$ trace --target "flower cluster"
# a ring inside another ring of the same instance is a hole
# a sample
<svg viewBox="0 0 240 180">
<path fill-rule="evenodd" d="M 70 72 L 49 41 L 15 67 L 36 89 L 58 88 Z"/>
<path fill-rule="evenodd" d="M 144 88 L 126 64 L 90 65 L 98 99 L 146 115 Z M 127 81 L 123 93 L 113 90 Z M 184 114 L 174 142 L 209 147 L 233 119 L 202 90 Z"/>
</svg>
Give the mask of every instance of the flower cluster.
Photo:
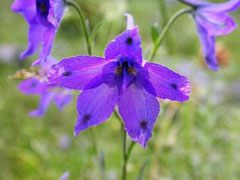
<svg viewBox="0 0 240 180">
<path fill-rule="evenodd" d="M 133 17 L 127 13 L 127 30 L 120 34 L 106 46 L 104 57 L 86 56 L 79 56 L 66 58 L 57 63 L 52 61 L 50 54 L 53 42 L 67 3 L 67 0 L 15 0 L 11 7 L 13 11 L 23 15 L 29 25 L 28 46 L 26 50 L 20 56 L 21 59 L 34 54 L 37 50 L 40 44 L 42 44 L 42 48 L 39 54 L 39 58 L 32 65 L 39 65 L 48 73 L 48 81 L 42 81 L 39 79 L 33 78 L 26 80 L 19 85 L 19 89 L 26 94 L 37 94 L 41 96 L 41 101 L 38 109 L 29 114 L 33 116 L 40 116 L 44 114 L 52 99 L 60 110 L 71 101 L 71 94 L 69 89 L 80 90 L 82 91 L 77 100 L 77 121 L 75 127 L 75 135 L 88 128 L 99 124 L 107 120 L 115 110 L 116 106 L 124 124 L 125 129 L 132 140 L 137 142 L 145 148 L 152 135 L 152 131 L 160 110 L 159 99 L 167 99 L 182 102 L 189 100 L 190 88 L 190 83 L 187 77 L 182 76 L 165 67 L 155 63 L 145 62 L 142 55 L 141 40 L 138 27 L 134 25 Z M 225 3 L 219 4 L 209 3 L 205 1 L 195 0 L 178 0 L 192 7 L 191 14 L 196 23 L 198 32 L 203 48 L 204 57 L 209 68 L 215 71 L 218 69 L 218 65 L 215 53 L 215 36 L 224 35 L 233 31 L 237 26 L 233 19 L 227 14 L 237 9 L 240 5 L 240 0 L 231 0 Z"/>
</svg>

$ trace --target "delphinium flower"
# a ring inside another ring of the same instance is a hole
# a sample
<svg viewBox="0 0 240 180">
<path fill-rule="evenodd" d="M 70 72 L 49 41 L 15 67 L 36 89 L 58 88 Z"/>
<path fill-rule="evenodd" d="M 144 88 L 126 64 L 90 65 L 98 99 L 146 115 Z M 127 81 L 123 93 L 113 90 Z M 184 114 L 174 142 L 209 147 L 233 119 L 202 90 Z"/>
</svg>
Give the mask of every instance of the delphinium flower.
<svg viewBox="0 0 240 180">
<path fill-rule="evenodd" d="M 47 57 L 50 53 L 55 36 L 65 9 L 65 4 L 64 0 L 15 0 L 11 6 L 11 9 L 15 12 L 23 15 L 29 26 L 28 41 L 28 45 L 25 51 L 20 55 L 20 59 L 33 55 L 37 50 L 41 43 L 42 44 L 42 48 L 39 55 L 39 59 L 33 65 L 38 65 L 45 61 Z"/>
<path fill-rule="evenodd" d="M 127 30 L 118 36 L 111 42 L 107 46 L 105 50 L 105 57 L 85 56 L 80 56 L 64 59 L 51 67 L 49 78 L 49 82 L 63 87 L 82 91 L 77 100 L 77 110 L 78 114 L 75 129 L 75 135 L 77 135 L 82 131 L 92 126 L 95 126 L 107 120 L 113 112 L 116 105 L 125 125 L 125 129 L 132 140 L 136 141 L 144 147 L 152 135 L 152 130 L 159 113 L 159 103 L 157 98 L 166 99 L 183 102 L 189 99 L 190 88 L 190 84 L 187 78 L 178 74 L 163 66 L 153 63 L 143 63 L 141 43 L 141 39 L 138 31 L 138 27 L 134 25 L 132 16 L 128 14 L 128 21 Z"/>
<path fill-rule="evenodd" d="M 206 63 L 208 67 L 214 71 L 218 71 L 218 63 L 216 58 L 215 47 L 215 38 L 216 36 L 225 35 L 230 33 L 234 30 L 236 29 L 237 25 L 234 21 L 232 17 L 227 14 L 238 9 L 240 5 L 240 0 L 231 0 L 227 2 L 218 4 L 210 3 L 205 1 L 195 0 L 180 0 L 180 1 L 193 7 L 194 11 L 193 9 L 192 15 L 196 23 L 198 32 L 203 49 L 204 58 Z"/>
<path fill-rule="evenodd" d="M 40 103 L 37 109 L 30 112 L 29 116 L 35 117 L 39 117 L 44 115 L 49 106 L 52 100 L 55 104 L 57 106 L 59 110 L 63 110 L 64 107 L 69 104 L 72 98 L 72 95 L 70 90 L 63 88 L 58 87 L 55 85 L 49 84 L 46 80 L 46 73 L 48 73 L 49 67 L 55 63 L 57 62 L 50 56 L 49 55 L 46 62 L 42 64 L 43 69 L 41 70 L 45 72 L 40 73 L 40 77 L 33 77 L 25 80 L 19 84 L 18 89 L 25 94 L 30 95 L 39 95 L 40 97 Z"/>
</svg>

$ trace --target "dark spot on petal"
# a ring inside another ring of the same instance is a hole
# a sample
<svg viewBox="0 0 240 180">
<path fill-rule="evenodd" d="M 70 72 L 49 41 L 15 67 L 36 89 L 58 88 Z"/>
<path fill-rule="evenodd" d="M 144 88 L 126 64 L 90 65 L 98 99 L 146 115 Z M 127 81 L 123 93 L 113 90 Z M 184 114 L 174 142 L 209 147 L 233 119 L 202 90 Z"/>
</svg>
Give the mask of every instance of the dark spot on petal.
<svg viewBox="0 0 240 180">
<path fill-rule="evenodd" d="M 71 72 L 67 71 L 63 73 L 63 76 L 70 76 L 71 74 Z"/>
<path fill-rule="evenodd" d="M 126 40 L 126 44 L 129 45 L 130 45 L 134 42 L 133 41 L 132 37 L 128 37 Z"/>
<path fill-rule="evenodd" d="M 211 62 L 211 59 L 210 58 L 206 56 L 205 59 L 207 62 Z"/>
<path fill-rule="evenodd" d="M 91 118 L 90 114 L 85 114 L 83 118 L 83 122 L 85 125 L 90 118 Z"/>
<path fill-rule="evenodd" d="M 144 121 L 140 121 L 140 125 L 141 129 L 146 129 L 147 127 L 147 121 L 143 120 Z"/>
<path fill-rule="evenodd" d="M 173 83 L 172 85 L 171 83 L 171 87 L 176 90 L 178 89 L 178 88 L 177 84 Z"/>
<path fill-rule="evenodd" d="M 33 88 L 37 86 L 37 83 L 35 82 L 33 82 L 29 85 Z"/>
</svg>

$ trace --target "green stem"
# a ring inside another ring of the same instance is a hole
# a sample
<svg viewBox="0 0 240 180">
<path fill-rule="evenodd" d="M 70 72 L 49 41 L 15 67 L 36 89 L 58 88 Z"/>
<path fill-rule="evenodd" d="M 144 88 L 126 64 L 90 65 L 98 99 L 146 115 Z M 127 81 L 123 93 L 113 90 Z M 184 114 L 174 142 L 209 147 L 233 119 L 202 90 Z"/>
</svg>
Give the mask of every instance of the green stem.
<svg viewBox="0 0 240 180">
<path fill-rule="evenodd" d="M 154 45 L 152 53 L 150 60 L 150 62 L 152 62 L 155 56 L 157 51 L 164 39 L 167 33 L 171 27 L 178 17 L 179 17 L 184 14 L 189 13 L 193 10 L 191 9 L 183 9 L 181 10 L 180 10 L 173 15 L 168 22 L 162 31 L 157 40 L 155 44 Z"/>
<path fill-rule="evenodd" d="M 123 157 L 122 172 L 122 180 L 126 180 L 127 174 L 126 175 L 127 160 L 127 149 L 126 144 L 127 146 L 127 141 L 126 130 L 125 132 L 124 127 L 122 127 L 123 141 L 123 145 L 122 143 L 123 147 L 122 146 L 123 153 Z"/>
<path fill-rule="evenodd" d="M 81 25 L 83 29 L 84 37 L 85 35 L 85 40 L 87 45 L 88 55 L 91 55 L 92 54 L 91 50 L 91 46 L 89 42 L 89 35 L 88 30 L 85 19 L 82 12 L 80 8 L 75 2 L 71 1 L 66 1 L 66 3 L 68 6 L 72 6 L 77 12 L 79 16 L 81 21 Z"/>
<path fill-rule="evenodd" d="M 127 176 L 127 167 L 128 161 L 131 155 L 131 153 L 136 143 L 137 142 L 132 141 L 128 149 L 127 148 L 127 137 L 126 132 L 122 123 L 122 127 L 123 143 L 123 157 L 122 172 L 122 180 L 126 180 Z"/>
</svg>

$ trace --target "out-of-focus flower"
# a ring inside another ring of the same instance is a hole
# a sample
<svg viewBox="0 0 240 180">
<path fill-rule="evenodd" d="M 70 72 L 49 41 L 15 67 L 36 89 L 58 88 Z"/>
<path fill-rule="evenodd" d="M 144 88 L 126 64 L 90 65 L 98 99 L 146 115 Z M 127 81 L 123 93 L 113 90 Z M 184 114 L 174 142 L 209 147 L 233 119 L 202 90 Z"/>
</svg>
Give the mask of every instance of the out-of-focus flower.
<svg viewBox="0 0 240 180">
<path fill-rule="evenodd" d="M 190 83 L 187 78 L 178 74 L 163 66 L 152 63 L 146 63 L 142 65 L 143 60 L 142 56 L 141 39 L 138 33 L 138 27 L 134 25 L 133 19 L 131 15 L 127 14 L 128 19 L 127 30 L 118 36 L 111 42 L 107 46 L 105 50 L 105 58 L 90 56 L 80 56 L 64 59 L 60 62 L 52 66 L 49 78 L 49 82 L 63 87 L 78 90 L 84 90 L 79 96 L 77 102 L 77 109 L 78 113 L 77 122 L 75 128 L 75 135 L 91 126 L 95 126 L 107 120 L 113 112 L 116 105 L 123 120 L 125 125 L 125 129 L 133 141 L 136 141 L 144 147 L 152 135 L 152 130 L 159 112 L 159 103 L 156 97 L 182 102 L 189 99 L 190 87 Z"/>
<path fill-rule="evenodd" d="M 71 141 L 69 137 L 70 136 L 64 135 L 60 137 L 58 141 L 59 146 L 63 149 L 68 149 L 70 145 Z"/>
<path fill-rule="evenodd" d="M 216 58 L 219 65 L 219 66 L 224 67 L 228 66 L 229 63 L 231 59 L 231 54 L 229 50 L 230 49 L 228 49 L 221 43 L 217 43 L 216 46 Z M 204 62 L 204 58 L 201 50 L 200 55 L 201 64 L 205 63 Z"/>
<path fill-rule="evenodd" d="M 50 54 L 51 49 L 55 36 L 57 30 L 62 17 L 64 12 L 65 6 L 64 0 L 15 0 L 11 6 L 11 9 L 15 12 L 23 15 L 28 24 L 29 24 L 28 45 L 25 51 L 21 54 L 20 59 L 33 55 L 37 50 L 41 43 L 42 44 L 42 48 L 37 61 L 32 64 L 38 65 L 45 61 L 47 56 Z"/>
<path fill-rule="evenodd" d="M 65 172 L 59 180 L 65 180 L 69 177 L 70 173 L 68 172 L 69 171 Z"/>
<path fill-rule="evenodd" d="M 227 2 L 218 4 L 210 3 L 205 1 L 195 0 L 180 0 L 180 1 L 193 7 L 194 11 L 193 9 L 192 15 L 195 20 L 197 27 L 198 32 L 203 48 L 203 52 L 205 61 L 208 67 L 214 71 L 218 71 L 218 63 L 215 50 L 215 38 L 216 36 L 225 35 L 231 33 L 232 31 L 236 29 L 237 25 L 234 21 L 232 17 L 228 15 L 228 13 L 234 11 L 239 8 L 240 4 L 240 0 L 231 0 Z"/>
<path fill-rule="evenodd" d="M 49 84 L 44 80 L 46 79 L 43 74 L 42 79 L 38 78 L 30 78 L 26 80 L 25 80 L 19 84 L 18 89 L 22 92 L 27 95 L 39 95 L 40 97 L 40 103 L 37 110 L 35 110 L 29 113 L 29 116 L 37 117 L 42 116 L 44 115 L 49 106 L 52 100 L 55 104 L 62 111 L 64 107 L 69 104 L 72 98 L 72 95 L 70 90 L 61 88 L 56 86 L 57 85 Z M 49 59 L 46 63 L 42 64 L 44 69 L 47 73 L 49 69 L 49 66 L 55 63 L 56 63 L 52 58 L 47 58 Z"/>
</svg>

